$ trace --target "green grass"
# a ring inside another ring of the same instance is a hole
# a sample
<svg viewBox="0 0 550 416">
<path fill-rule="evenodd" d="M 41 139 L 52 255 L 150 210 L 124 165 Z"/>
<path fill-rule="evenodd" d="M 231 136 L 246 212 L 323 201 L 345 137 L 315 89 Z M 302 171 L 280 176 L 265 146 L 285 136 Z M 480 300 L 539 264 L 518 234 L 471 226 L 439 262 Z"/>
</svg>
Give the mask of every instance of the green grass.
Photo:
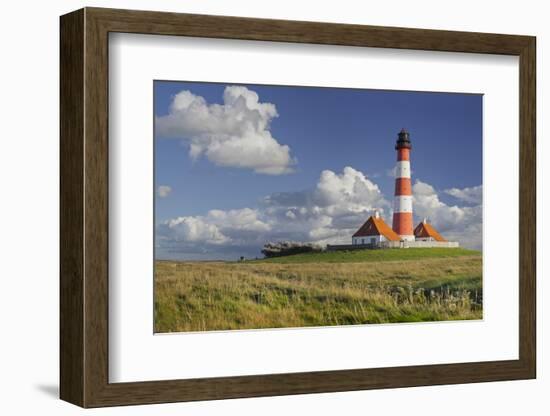
<svg viewBox="0 0 550 416">
<path fill-rule="evenodd" d="M 482 258 L 480 253 L 461 249 L 398 249 L 316 253 L 266 260 L 238 262 L 180 262 L 158 261 L 155 267 L 155 332 L 171 332 L 315 326 L 476 319 L 482 318 Z"/>
<path fill-rule="evenodd" d="M 256 260 L 250 260 L 253 262 L 278 263 L 315 263 L 319 262 L 334 263 L 363 262 L 396 261 L 400 261 L 417 260 L 427 258 L 449 258 L 467 256 L 482 256 L 479 251 L 472 250 L 461 248 L 409 248 L 407 249 L 390 249 L 368 250 L 336 251 L 329 251 L 314 253 L 310 253 Z"/>
</svg>

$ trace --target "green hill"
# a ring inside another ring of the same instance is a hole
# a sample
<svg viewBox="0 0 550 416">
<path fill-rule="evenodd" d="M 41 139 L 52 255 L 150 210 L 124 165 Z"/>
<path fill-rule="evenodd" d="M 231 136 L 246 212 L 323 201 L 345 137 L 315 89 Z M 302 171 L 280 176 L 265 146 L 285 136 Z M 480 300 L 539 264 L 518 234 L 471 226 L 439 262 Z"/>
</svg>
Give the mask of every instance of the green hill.
<svg viewBox="0 0 550 416">
<path fill-rule="evenodd" d="M 452 258 L 466 256 L 481 256 L 481 252 L 462 248 L 408 248 L 406 249 L 390 249 L 339 251 L 325 251 L 321 252 L 291 255 L 250 261 L 255 263 L 259 262 L 274 263 L 345 263 L 368 262 L 393 261 L 400 261 L 417 260 L 429 258 Z"/>
</svg>

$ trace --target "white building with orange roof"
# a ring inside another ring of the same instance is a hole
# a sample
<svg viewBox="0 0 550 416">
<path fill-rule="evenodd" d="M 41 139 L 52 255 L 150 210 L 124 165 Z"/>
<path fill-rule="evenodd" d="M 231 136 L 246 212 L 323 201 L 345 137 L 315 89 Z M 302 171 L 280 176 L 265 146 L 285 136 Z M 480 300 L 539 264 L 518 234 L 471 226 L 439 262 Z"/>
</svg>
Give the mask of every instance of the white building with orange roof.
<svg viewBox="0 0 550 416">
<path fill-rule="evenodd" d="M 459 243 L 454 241 L 448 241 L 425 219 L 417 225 L 414 231 L 414 240 L 401 238 L 377 213 L 369 217 L 367 221 L 352 235 L 352 244 L 348 245 L 328 245 L 327 250 L 339 250 L 383 248 L 454 248 L 459 247 Z"/>
<path fill-rule="evenodd" d="M 374 216 L 369 217 L 368 219 L 358 230 L 352 237 L 352 245 L 362 245 L 379 246 L 385 242 L 393 241 L 400 242 L 400 236 L 394 231 L 385 222 L 380 216 L 377 211 Z"/>
<path fill-rule="evenodd" d="M 420 222 L 414 230 L 415 240 L 418 241 L 431 241 L 446 242 L 447 240 L 442 237 L 435 229 L 432 225 L 427 222 L 427 219 L 424 219 L 421 223 Z"/>
</svg>

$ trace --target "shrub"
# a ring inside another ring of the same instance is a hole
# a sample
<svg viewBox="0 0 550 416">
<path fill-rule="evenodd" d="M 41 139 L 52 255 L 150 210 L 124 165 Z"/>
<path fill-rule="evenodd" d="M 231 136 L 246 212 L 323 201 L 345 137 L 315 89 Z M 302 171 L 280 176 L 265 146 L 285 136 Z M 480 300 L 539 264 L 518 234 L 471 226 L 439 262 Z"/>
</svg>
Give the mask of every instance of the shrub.
<svg viewBox="0 0 550 416">
<path fill-rule="evenodd" d="M 286 256 L 291 255 L 298 254 L 315 252 L 319 252 L 323 250 L 322 246 L 312 243 L 306 243 L 287 241 L 279 241 L 281 242 L 271 243 L 273 242 L 266 243 L 261 251 L 266 258 Z"/>
</svg>

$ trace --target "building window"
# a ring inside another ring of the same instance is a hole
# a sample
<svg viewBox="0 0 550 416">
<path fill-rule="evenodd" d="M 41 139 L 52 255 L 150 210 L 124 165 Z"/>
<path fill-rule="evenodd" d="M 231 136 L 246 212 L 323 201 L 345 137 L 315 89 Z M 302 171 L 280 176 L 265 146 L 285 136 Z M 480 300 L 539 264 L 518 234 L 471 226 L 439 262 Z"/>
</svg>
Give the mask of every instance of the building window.
<svg viewBox="0 0 550 416">
<path fill-rule="evenodd" d="M 375 244 L 376 242 L 376 238 L 371 238 L 371 244 Z"/>
</svg>

